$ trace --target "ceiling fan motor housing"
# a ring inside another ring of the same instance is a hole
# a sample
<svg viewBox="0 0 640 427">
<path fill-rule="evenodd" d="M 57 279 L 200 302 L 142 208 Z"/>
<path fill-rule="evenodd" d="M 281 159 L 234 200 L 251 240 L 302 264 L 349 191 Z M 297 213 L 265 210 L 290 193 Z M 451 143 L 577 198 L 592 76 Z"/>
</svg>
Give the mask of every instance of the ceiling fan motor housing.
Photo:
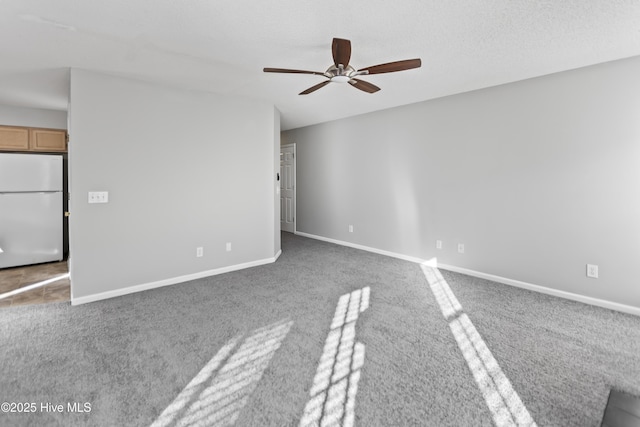
<svg viewBox="0 0 640 427">
<path fill-rule="evenodd" d="M 360 72 L 356 71 L 353 67 L 349 65 L 345 68 L 341 63 L 337 66 L 333 65 L 328 68 L 325 74 L 332 82 L 344 83 L 349 81 L 354 77 L 363 74 L 367 74 L 367 72 Z"/>
</svg>

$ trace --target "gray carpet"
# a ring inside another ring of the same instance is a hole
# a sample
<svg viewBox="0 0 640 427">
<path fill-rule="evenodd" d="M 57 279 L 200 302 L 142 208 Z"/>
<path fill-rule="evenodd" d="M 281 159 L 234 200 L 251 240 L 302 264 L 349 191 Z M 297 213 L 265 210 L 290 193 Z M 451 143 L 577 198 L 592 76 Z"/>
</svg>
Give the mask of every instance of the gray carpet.
<svg viewBox="0 0 640 427">
<path fill-rule="evenodd" d="M 37 403 L 35 413 L 0 413 L 0 425 L 36 425 L 147 426 L 160 424 L 170 408 L 178 407 L 183 395 L 191 395 L 167 425 L 188 425 L 295 426 L 301 421 L 319 370 L 318 362 L 327 352 L 330 330 L 341 296 L 369 287 L 368 307 L 360 312 L 348 338 L 343 325 L 340 341 L 362 346 L 357 381 L 347 382 L 348 391 L 355 384 L 353 420 L 357 426 L 490 426 L 495 420 L 423 272 L 417 264 L 283 233 L 283 253 L 277 263 L 75 307 L 67 303 L 0 309 L 0 402 Z M 538 426 L 599 426 L 611 388 L 640 395 L 640 318 L 531 292 L 442 270 L 442 276 Z M 337 397 L 318 406 L 323 411 L 340 406 L 348 413 L 347 398 Z M 64 405 L 64 413 L 44 412 L 42 404 Z M 90 412 L 77 412 L 84 403 L 90 404 Z M 345 414 L 333 424 L 349 423 Z M 197 401 L 204 397 L 216 405 Z M 78 403 L 70 413 L 68 403 Z"/>
</svg>

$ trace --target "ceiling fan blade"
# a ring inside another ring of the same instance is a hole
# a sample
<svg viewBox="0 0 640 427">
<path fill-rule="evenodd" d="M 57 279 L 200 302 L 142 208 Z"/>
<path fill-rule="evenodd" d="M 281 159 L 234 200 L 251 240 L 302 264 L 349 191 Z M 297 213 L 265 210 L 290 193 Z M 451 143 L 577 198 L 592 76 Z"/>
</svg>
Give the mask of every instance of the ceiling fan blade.
<svg viewBox="0 0 640 427">
<path fill-rule="evenodd" d="M 374 93 L 380 90 L 380 88 L 368 82 L 361 80 L 353 78 L 348 82 L 352 85 L 352 86 L 368 93 Z"/>
<path fill-rule="evenodd" d="M 292 73 L 307 74 L 320 75 L 324 75 L 324 73 L 320 72 L 301 70 L 292 69 L 274 68 L 264 68 L 263 70 L 264 72 L 279 73 Z"/>
<path fill-rule="evenodd" d="M 368 71 L 368 74 L 377 74 L 393 72 L 401 71 L 421 67 L 421 59 L 415 59 L 405 60 L 381 64 L 360 69 L 359 72 Z"/>
<path fill-rule="evenodd" d="M 300 95 L 304 95 L 309 94 L 321 88 L 330 83 L 330 80 L 327 80 L 322 82 L 307 89 L 299 94 Z"/>
<path fill-rule="evenodd" d="M 337 67 L 341 64 L 346 68 L 349 64 L 351 53 L 351 44 L 349 40 L 337 38 L 334 38 L 332 45 L 332 53 L 335 66 Z"/>
</svg>

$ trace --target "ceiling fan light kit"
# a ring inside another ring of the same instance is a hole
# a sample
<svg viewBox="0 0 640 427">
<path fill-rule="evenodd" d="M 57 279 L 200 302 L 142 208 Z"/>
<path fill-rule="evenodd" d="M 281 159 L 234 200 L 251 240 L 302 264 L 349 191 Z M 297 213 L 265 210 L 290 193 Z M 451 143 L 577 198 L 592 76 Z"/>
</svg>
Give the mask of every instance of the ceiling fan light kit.
<svg viewBox="0 0 640 427">
<path fill-rule="evenodd" d="M 263 72 L 282 73 L 311 74 L 324 76 L 328 79 L 307 89 L 298 95 L 306 95 L 315 91 L 325 86 L 330 82 L 341 83 L 349 83 L 354 87 L 368 93 L 374 93 L 380 90 L 380 88 L 368 82 L 355 78 L 363 75 L 378 74 L 401 71 L 421 67 L 421 62 L 420 58 L 414 59 L 391 62 L 368 67 L 358 70 L 351 66 L 349 63 L 351 55 L 351 41 L 344 39 L 334 38 L 332 44 L 332 54 L 334 62 L 324 73 L 315 71 L 275 68 L 264 68 Z"/>
<path fill-rule="evenodd" d="M 351 77 L 344 75 L 339 75 L 331 78 L 331 81 L 339 83 L 344 83 L 348 82 L 351 78 Z"/>
</svg>

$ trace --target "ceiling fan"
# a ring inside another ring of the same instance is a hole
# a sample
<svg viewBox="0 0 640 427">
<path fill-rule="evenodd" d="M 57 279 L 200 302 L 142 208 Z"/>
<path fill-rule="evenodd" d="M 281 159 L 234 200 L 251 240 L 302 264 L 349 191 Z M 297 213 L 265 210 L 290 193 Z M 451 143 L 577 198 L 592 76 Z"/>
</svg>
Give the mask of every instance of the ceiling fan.
<svg viewBox="0 0 640 427">
<path fill-rule="evenodd" d="M 356 77 L 363 75 L 379 74 L 406 70 L 421 67 L 421 59 L 403 60 L 371 66 L 357 70 L 349 64 L 351 56 L 351 41 L 334 37 L 332 45 L 332 54 L 334 63 L 324 72 L 276 68 L 264 68 L 263 72 L 280 73 L 287 73 L 310 74 L 323 76 L 328 79 L 303 91 L 298 95 L 307 95 L 323 87 L 332 82 L 344 83 L 347 82 L 356 88 L 368 93 L 374 93 L 380 90 L 380 88 L 370 83 L 357 78 Z"/>
</svg>

